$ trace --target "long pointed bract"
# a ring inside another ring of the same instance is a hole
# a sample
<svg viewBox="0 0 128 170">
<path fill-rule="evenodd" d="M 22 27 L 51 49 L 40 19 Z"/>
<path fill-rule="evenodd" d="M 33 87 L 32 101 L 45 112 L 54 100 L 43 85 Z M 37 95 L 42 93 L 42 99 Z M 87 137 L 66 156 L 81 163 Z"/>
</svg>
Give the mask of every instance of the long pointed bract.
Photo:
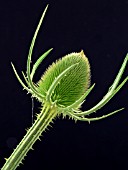
<svg viewBox="0 0 128 170">
<path fill-rule="evenodd" d="M 113 84 L 108 92 L 103 98 L 100 102 L 90 109 L 86 111 L 79 113 L 79 115 L 88 115 L 96 111 L 101 108 L 115 95 L 128 80 L 128 77 L 126 77 L 122 83 L 121 82 L 119 86 L 118 83 L 119 85 L 119 80 L 120 80 L 126 66 L 128 59 L 128 55 L 126 55 L 126 56 L 123 63 L 117 76 Z M 117 86 L 118 84 L 118 88 Z"/>
<path fill-rule="evenodd" d="M 95 112 L 100 109 L 114 96 L 121 88 L 128 80 L 128 76 L 117 88 L 113 93 L 108 93 L 110 94 L 106 95 L 105 96 L 100 102 L 90 109 L 89 110 L 78 113 L 74 114 L 76 115 L 83 116 L 88 115 L 94 112 Z"/>
<path fill-rule="evenodd" d="M 32 80 L 36 70 L 37 70 L 38 67 L 46 56 L 52 51 L 52 48 L 50 49 L 43 54 L 36 62 L 33 66 L 32 71 L 30 75 L 31 79 Z"/>
<path fill-rule="evenodd" d="M 46 12 L 48 7 L 48 5 L 47 5 L 43 13 L 41 18 L 37 27 L 34 35 L 31 43 L 28 56 L 27 63 L 27 75 L 28 81 L 30 85 L 32 90 L 35 91 L 36 91 L 36 90 L 32 82 L 30 74 L 30 66 L 31 60 L 33 49 L 37 35 L 41 26 L 42 23 Z"/>
<path fill-rule="evenodd" d="M 108 117 L 118 112 L 123 110 L 125 108 L 120 108 L 122 109 L 119 109 L 110 113 L 99 117 L 89 118 L 77 116 L 76 114 L 70 113 L 66 114 L 68 115 L 76 120 L 85 121 L 89 121 L 87 122 L 93 121 L 100 120 Z"/>
<path fill-rule="evenodd" d="M 13 70 L 18 80 L 23 87 L 25 89 L 29 92 L 31 93 L 31 90 L 27 87 L 25 85 L 19 76 L 13 64 L 14 63 L 11 63 Z"/>
<path fill-rule="evenodd" d="M 127 54 L 121 67 L 116 77 L 116 78 L 113 83 L 109 90 L 109 91 L 113 91 L 117 86 L 120 80 L 125 69 L 126 65 L 128 61 L 128 54 Z"/>
</svg>

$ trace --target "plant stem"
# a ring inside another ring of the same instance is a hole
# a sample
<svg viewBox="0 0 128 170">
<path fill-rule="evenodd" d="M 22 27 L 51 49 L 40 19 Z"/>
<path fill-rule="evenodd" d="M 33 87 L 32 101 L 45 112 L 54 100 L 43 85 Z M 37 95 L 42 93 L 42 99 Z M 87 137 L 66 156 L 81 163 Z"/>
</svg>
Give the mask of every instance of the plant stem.
<svg viewBox="0 0 128 170">
<path fill-rule="evenodd" d="M 15 170 L 22 162 L 22 161 L 27 154 L 28 151 L 32 149 L 33 144 L 38 140 L 42 133 L 52 121 L 56 116 L 57 114 L 56 108 L 54 107 L 51 108 L 49 105 L 44 105 L 42 109 L 40 114 L 38 115 L 37 119 L 30 129 L 27 132 L 27 133 L 19 144 L 11 155 L 6 161 L 6 162 L 2 168 L 1 170 Z"/>
</svg>

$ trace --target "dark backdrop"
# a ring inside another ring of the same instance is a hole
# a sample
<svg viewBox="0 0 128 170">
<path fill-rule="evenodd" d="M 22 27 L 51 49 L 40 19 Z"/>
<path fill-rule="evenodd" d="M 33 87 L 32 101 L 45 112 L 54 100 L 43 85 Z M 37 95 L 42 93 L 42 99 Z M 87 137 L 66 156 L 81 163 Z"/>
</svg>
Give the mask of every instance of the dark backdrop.
<svg viewBox="0 0 128 170">
<path fill-rule="evenodd" d="M 1 95 L 0 108 L 0 168 L 5 163 L 4 158 L 9 157 L 15 147 L 26 133 L 25 129 L 31 126 L 31 100 L 30 95 L 26 95 L 26 91 L 23 91 L 15 76 L 11 67 L 11 61 L 14 63 L 19 73 L 26 68 L 26 62 L 29 46 L 34 32 L 42 12 L 47 4 L 50 4 L 41 30 L 38 37 L 33 56 L 34 62 L 43 52 L 52 47 L 54 48 L 53 52 L 46 59 L 37 72 L 35 79 L 36 82 L 51 62 L 71 52 L 79 52 L 82 48 L 90 61 L 92 75 L 91 79 L 92 83 L 96 83 L 94 90 L 89 96 L 82 109 L 84 110 L 89 108 L 96 104 L 105 94 L 113 81 L 125 56 L 128 51 L 128 1 L 126 0 L 60 0 L 32 0 L 1 0 L 0 3 L 0 97 Z M 120 91 L 103 109 L 97 112 L 94 116 L 98 116 L 115 110 L 124 107 L 124 110 L 109 118 L 89 124 L 86 122 L 75 122 L 67 119 L 63 120 L 60 118 L 55 121 L 53 127 L 43 135 L 41 143 L 38 140 L 34 146 L 35 151 L 30 151 L 24 161 L 19 170 L 48 170 L 55 169 L 68 170 L 72 169 L 85 170 L 91 170 L 95 169 L 102 170 L 111 170 L 115 169 L 120 170 L 128 170 L 128 96 L 127 83 Z M 35 101 L 34 113 L 39 112 L 38 107 L 41 105 Z M 123 77 L 124 79 L 128 74 L 128 65 Z"/>
</svg>

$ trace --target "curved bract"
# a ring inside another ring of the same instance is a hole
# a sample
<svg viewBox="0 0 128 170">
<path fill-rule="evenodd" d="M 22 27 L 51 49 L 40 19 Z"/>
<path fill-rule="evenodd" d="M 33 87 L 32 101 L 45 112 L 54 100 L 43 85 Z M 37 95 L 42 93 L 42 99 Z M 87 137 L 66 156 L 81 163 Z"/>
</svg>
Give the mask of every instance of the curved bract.
<svg viewBox="0 0 128 170">
<path fill-rule="evenodd" d="M 122 65 L 113 83 L 106 94 L 101 101 L 100 101 L 94 106 L 88 110 L 84 111 L 81 110 L 81 107 L 87 97 L 94 87 L 95 83 L 90 87 L 90 65 L 88 60 L 83 51 L 76 53 L 72 53 L 65 56 L 60 59 L 48 67 L 48 68 L 39 81 L 36 83 L 33 82 L 33 77 L 35 74 L 37 69 L 44 59 L 52 50 L 52 48 L 45 52 L 35 63 L 31 70 L 31 60 L 34 44 L 39 30 L 42 22 L 44 18 L 48 5 L 43 13 L 38 25 L 31 43 L 27 61 L 27 68 L 26 75 L 22 72 L 24 78 L 25 84 L 21 79 L 18 74 L 13 64 L 12 65 L 14 71 L 17 78 L 25 90 L 26 90 L 34 97 L 41 102 L 42 106 L 41 113 L 37 115 L 37 118 L 31 128 L 27 132 L 27 133 L 12 154 L 7 160 L 4 166 L 3 166 L 2 170 L 15 170 L 23 160 L 27 153 L 32 147 L 36 140 L 40 139 L 40 136 L 42 133 L 52 121 L 56 117 L 61 114 L 65 117 L 67 115 L 75 120 L 88 121 L 88 122 L 102 119 L 112 115 L 123 109 L 119 109 L 108 114 L 98 117 L 91 118 L 86 116 L 90 115 L 91 113 L 95 112 L 100 109 L 108 103 L 111 99 L 124 85 L 128 80 L 128 76 L 120 83 L 119 83 L 127 64 L 128 60 L 128 56 L 127 54 Z"/>
</svg>

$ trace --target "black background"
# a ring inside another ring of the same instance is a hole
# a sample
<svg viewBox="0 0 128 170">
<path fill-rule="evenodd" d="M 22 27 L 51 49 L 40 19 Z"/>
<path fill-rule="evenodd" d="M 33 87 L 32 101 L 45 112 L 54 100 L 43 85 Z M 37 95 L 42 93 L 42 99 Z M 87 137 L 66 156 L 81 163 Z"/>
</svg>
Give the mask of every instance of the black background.
<svg viewBox="0 0 128 170">
<path fill-rule="evenodd" d="M 128 50 L 128 0 L 120 0 L 116 1 L 112 0 L 56 0 L 49 1 L 43 0 L 1 0 L 0 3 L 0 97 L 1 95 L 0 108 L 0 168 L 4 163 L 6 158 L 10 155 L 15 147 L 20 141 L 25 134 L 25 129 L 31 126 L 31 100 L 30 95 L 26 95 L 16 78 L 11 67 L 11 61 L 14 63 L 20 75 L 22 70 L 26 70 L 26 60 L 30 42 L 42 12 L 49 2 L 49 7 L 42 27 L 37 40 L 33 56 L 34 62 L 43 52 L 52 47 L 54 48 L 53 52 L 47 57 L 37 72 L 35 79 L 36 82 L 48 66 L 50 64 L 57 59 L 71 52 L 79 52 L 82 48 L 90 61 L 92 75 L 91 79 L 92 83 L 96 83 L 94 90 L 89 96 L 82 109 L 84 110 L 90 108 L 98 102 L 104 96 L 115 77 Z M 29 152 L 23 163 L 18 169 L 25 170 L 47 170 L 56 169 L 67 170 L 71 169 L 86 170 L 91 170 L 95 169 L 102 170 L 111 170 L 115 169 L 128 170 L 128 164 L 128 92 L 127 87 L 127 83 L 120 91 L 104 108 L 93 115 L 98 116 L 105 114 L 123 107 L 126 109 L 109 118 L 89 124 L 86 122 L 80 122 L 74 123 L 74 121 L 60 118 L 55 121 L 53 127 L 43 135 L 41 143 L 38 140 L 34 146 L 34 151 Z M 35 101 L 34 113 L 39 112 L 38 107 L 41 105 Z M 128 65 L 122 78 L 123 80 L 128 74 Z"/>
</svg>

